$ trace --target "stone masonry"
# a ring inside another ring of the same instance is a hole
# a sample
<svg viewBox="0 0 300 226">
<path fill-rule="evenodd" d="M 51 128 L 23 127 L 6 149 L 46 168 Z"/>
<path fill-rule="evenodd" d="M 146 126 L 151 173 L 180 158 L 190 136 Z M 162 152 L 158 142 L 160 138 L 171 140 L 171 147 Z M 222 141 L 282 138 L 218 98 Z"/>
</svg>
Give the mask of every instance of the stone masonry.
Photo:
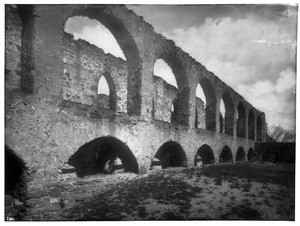
<svg viewBox="0 0 300 226">
<path fill-rule="evenodd" d="M 5 143 L 27 164 L 27 220 L 43 220 L 52 219 L 61 209 L 76 204 L 76 200 L 91 197 L 97 193 L 97 184 L 104 182 L 93 175 L 93 183 L 85 178 L 78 178 L 75 172 L 63 173 L 62 168 L 72 155 L 87 143 L 97 138 L 111 136 L 124 143 L 138 164 L 139 173 L 144 173 L 150 170 L 151 160 L 166 142 L 172 141 L 174 146 L 179 145 L 183 151 L 185 165 L 194 167 L 194 159 L 201 146 L 206 145 L 210 146 L 215 163 L 219 163 L 224 148 L 231 151 L 232 161 L 236 162 L 238 149 L 243 151 L 246 157 L 250 149 L 255 149 L 255 143 L 266 141 L 266 126 L 264 113 L 256 109 L 241 96 L 212 73 L 169 40 L 154 31 L 153 27 L 132 11 L 121 5 L 5 5 Z M 124 53 L 126 61 L 106 53 L 101 49 L 83 40 L 74 40 L 73 36 L 64 32 L 64 25 L 68 18 L 73 16 L 84 16 L 98 20 L 111 31 Z M 172 69 L 178 84 L 178 90 L 153 74 L 153 68 L 157 59 L 163 59 Z M 105 76 L 110 89 L 110 96 L 98 95 L 97 88 L 101 76 Z M 196 97 L 196 87 L 200 82 L 208 103 L 204 106 L 203 101 Z M 220 116 L 220 98 L 224 99 L 226 114 L 221 127 Z"/>
</svg>

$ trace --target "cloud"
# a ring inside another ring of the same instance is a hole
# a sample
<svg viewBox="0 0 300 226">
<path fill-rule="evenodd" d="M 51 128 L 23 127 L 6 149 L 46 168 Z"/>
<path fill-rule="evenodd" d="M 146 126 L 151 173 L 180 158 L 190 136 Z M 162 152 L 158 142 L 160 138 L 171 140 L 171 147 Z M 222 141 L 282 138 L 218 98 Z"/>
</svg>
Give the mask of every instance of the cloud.
<svg viewBox="0 0 300 226">
<path fill-rule="evenodd" d="M 287 68 L 287 69 L 280 72 L 277 80 L 273 84 L 269 81 L 259 81 L 251 85 L 239 85 L 237 89 L 247 100 L 259 109 L 266 113 L 266 120 L 269 126 L 274 126 L 279 125 L 285 129 L 294 130 L 295 128 L 295 108 L 296 90 L 295 72 L 291 68 Z"/>
<path fill-rule="evenodd" d="M 115 38 L 109 30 L 97 20 L 92 20 L 86 17 L 71 17 L 67 22 L 66 26 L 65 31 L 70 33 L 74 35 L 74 39 L 78 39 L 80 38 L 85 40 L 92 44 L 93 44 L 103 49 L 105 53 L 110 53 L 115 56 L 126 60 L 126 58 Z"/>
<path fill-rule="evenodd" d="M 242 19 L 233 20 L 229 17 L 214 19 L 208 17 L 202 25 L 194 27 L 175 29 L 171 32 L 164 32 L 165 36 L 175 41 L 176 44 L 202 64 L 209 70 L 213 72 L 228 85 L 238 92 L 255 107 L 266 113 L 267 122 L 272 125 L 276 124 L 279 122 L 287 129 L 295 129 L 295 118 L 290 116 L 295 115 L 295 55 L 296 39 L 295 26 L 286 26 L 287 21 L 281 20 L 261 20 L 249 14 Z M 292 25 L 297 23 L 294 18 Z"/>
</svg>

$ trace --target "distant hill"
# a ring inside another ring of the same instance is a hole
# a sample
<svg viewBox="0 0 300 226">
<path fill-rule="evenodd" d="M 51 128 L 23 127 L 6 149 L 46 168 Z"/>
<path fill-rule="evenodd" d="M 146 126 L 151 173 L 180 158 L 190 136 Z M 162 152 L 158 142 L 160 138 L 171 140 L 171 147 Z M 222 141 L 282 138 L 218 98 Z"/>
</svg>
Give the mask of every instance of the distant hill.
<svg viewBox="0 0 300 226">
<path fill-rule="evenodd" d="M 286 130 L 282 128 L 279 126 L 277 126 L 273 131 L 270 135 L 269 133 L 270 141 L 271 139 L 277 142 L 295 142 L 296 138 L 296 134 L 295 131 Z"/>
</svg>

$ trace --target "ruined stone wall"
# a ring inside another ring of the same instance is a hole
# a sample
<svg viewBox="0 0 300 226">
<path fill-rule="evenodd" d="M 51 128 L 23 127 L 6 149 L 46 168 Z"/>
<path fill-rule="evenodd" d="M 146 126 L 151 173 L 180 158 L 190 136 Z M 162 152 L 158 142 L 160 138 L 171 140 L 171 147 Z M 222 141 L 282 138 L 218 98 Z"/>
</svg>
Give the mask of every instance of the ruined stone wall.
<svg viewBox="0 0 300 226">
<path fill-rule="evenodd" d="M 150 160 L 164 143 L 172 140 L 181 145 L 186 155 L 188 166 L 193 166 L 197 149 L 207 143 L 213 150 L 216 163 L 224 146 L 228 145 L 232 152 L 234 161 L 238 147 L 243 147 L 247 155 L 248 150 L 254 147 L 254 141 L 207 130 L 194 128 L 196 100 L 195 93 L 199 78 L 207 78 L 214 88 L 215 99 L 214 114 L 219 116 L 218 101 L 226 89 L 230 92 L 236 109 L 239 102 L 244 102 L 247 113 L 252 106 L 219 79 L 175 45 L 175 43 L 156 33 L 151 26 L 123 6 L 106 6 L 110 13 L 105 21 L 109 25 L 111 17 L 115 18 L 115 22 L 122 21 L 125 26 L 120 28 L 122 32 L 113 31 L 125 51 L 127 62 L 104 53 L 102 50 L 81 40 L 77 41 L 62 31 L 63 24 L 67 18 L 82 9 L 79 14 L 89 7 L 85 5 L 36 5 L 34 18 L 31 25 L 34 31 L 31 45 L 33 53 L 34 67 L 31 72 L 33 83 L 33 93 L 16 92 L 20 86 L 16 79 L 6 79 L 6 86 L 17 88 L 6 89 L 5 110 L 5 141 L 28 165 L 28 201 L 30 208 L 28 219 L 36 219 L 52 211 L 60 212 L 60 200 L 74 201 L 79 194 L 86 193 L 91 196 L 98 187 L 81 181 L 73 173 L 61 175 L 61 167 L 81 146 L 96 138 L 109 135 L 117 138 L 127 144 L 137 160 L 140 169 L 150 169 Z M 166 59 L 174 71 L 179 86 L 178 93 L 163 81 L 153 76 L 153 66 L 158 57 Z M 108 103 L 107 96 L 98 101 L 97 88 L 100 76 L 105 76 L 115 96 L 108 101 L 115 100 L 116 108 L 107 110 Z M 7 45 L 6 52 L 9 57 L 5 68 L 16 73 L 20 68 L 18 64 L 21 54 L 16 45 L 12 48 Z M 14 14 L 7 14 L 6 19 L 16 27 L 11 30 L 7 26 L 8 40 L 20 40 L 20 28 Z M 178 97 L 178 125 L 169 124 L 171 103 L 176 93 Z M 125 46 L 123 37 L 129 37 L 136 44 Z M 214 119 L 214 128 L 218 128 L 218 121 Z M 254 108 L 255 119 L 260 112 Z M 262 117 L 263 128 L 265 131 L 265 118 Z M 102 6 L 94 6 L 102 12 Z M 129 47 L 137 51 L 128 52 Z"/>
<path fill-rule="evenodd" d="M 20 90 L 21 86 L 21 47 L 22 27 L 22 23 L 17 11 L 17 8 L 12 6 L 7 5 L 5 8 L 5 15 L 6 13 L 5 22 L 5 86 L 6 90 Z"/>
<path fill-rule="evenodd" d="M 197 120 L 195 120 L 196 125 L 197 124 L 196 128 L 205 129 L 206 127 L 206 116 L 204 103 L 200 98 L 196 97 L 196 116 Z"/>
<path fill-rule="evenodd" d="M 159 120 L 160 120 L 171 123 L 171 110 L 172 104 L 175 98 L 177 97 L 178 93 L 177 88 L 169 84 L 161 78 L 156 76 L 154 76 L 154 85 L 153 100 L 153 104 L 154 110 L 153 108 L 154 114 L 154 119 Z"/>
<path fill-rule="evenodd" d="M 63 49 L 64 56 L 63 60 L 64 64 L 63 83 L 63 97 L 64 99 L 84 104 L 101 107 L 106 100 L 101 100 L 102 95 L 98 96 L 98 84 L 101 76 L 108 76 L 108 84 L 116 100 L 116 112 L 127 112 L 127 69 L 126 62 L 109 54 L 105 54 L 103 50 L 83 40 L 74 40 L 72 35 L 65 33 L 63 37 L 64 39 L 64 51 Z"/>
</svg>

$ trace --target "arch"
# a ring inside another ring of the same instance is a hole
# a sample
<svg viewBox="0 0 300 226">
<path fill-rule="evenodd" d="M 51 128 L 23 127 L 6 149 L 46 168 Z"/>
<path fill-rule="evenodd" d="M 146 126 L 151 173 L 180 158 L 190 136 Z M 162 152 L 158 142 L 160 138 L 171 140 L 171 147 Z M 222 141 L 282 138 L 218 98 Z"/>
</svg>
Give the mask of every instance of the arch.
<svg viewBox="0 0 300 226">
<path fill-rule="evenodd" d="M 165 52 L 159 56 L 156 60 L 155 62 L 160 59 L 164 61 L 171 69 L 173 73 L 177 83 L 178 89 L 178 93 L 176 98 L 175 98 L 177 101 L 176 105 L 177 107 L 177 111 L 174 111 L 174 115 L 173 118 L 176 119 L 176 124 L 183 125 L 188 125 L 189 123 L 189 107 L 190 89 L 188 83 L 188 79 L 183 66 L 182 62 L 173 54 L 169 52 Z"/>
<path fill-rule="evenodd" d="M 253 148 L 250 148 L 248 152 L 247 157 L 248 161 L 252 161 L 253 160 L 255 155 L 254 152 Z"/>
<path fill-rule="evenodd" d="M 225 162 L 232 162 L 233 160 L 233 158 L 231 150 L 229 147 L 230 146 L 225 145 L 222 150 L 220 156 L 219 161 L 220 163 Z"/>
<path fill-rule="evenodd" d="M 141 90 L 141 78 L 142 80 L 141 60 L 138 49 L 136 45 L 135 41 L 130 33 L 126 28 L 122 21 L 114 15 L 108 7 L 109 6 L 92 6 L 75 11 L 70 15 L 68 17 L 65 21 L 70 17 L 77 16 L 82 16 L 97 20 L 107 28 L 112 33 L 123 52 L 126 58 L 128 73 L 127 80 L 128 78 L 128 97 L 127 95 L 128 103 L 127 110 L 129 114 L 134 115 L 141 115 L 141 99 L 142 95 Z"/>
<path fill-rule="evenodd" d="M 257 130 L 256 128 L 257 141 L 259 142 L 262 142 L 262 119 L 260 115 L 257 116 L 256 125 Z"/>
<path fill-rule="evenodd" d="M 254 114 L 252 109 L 250 109 L 248 116 L 248 139 L 254 140 L 255 138 L 255 123 Z"/>
<path fill-rule="evenodd" d="M 238 112 L 237 125 L 237 136 L 241 138 L 246 138 L 246 119 L 245 108 L 242 102 L 241 101 L 238 105 L 237 112 Z"/>
<path fill-rule="evenodd" d="M 206 130 L 213 131 L 217 130 L 216 129 L 216 100 L 214 91 L 213 87 L 211 83 L 207 78 L 203 78 L 199 82 L 203 90 L 203 92 L 205 96 L 206 102 L 205 106 Z"/>
<path fill-rule="evenodd" d="M 197 151 L 196 157 L 197 155 L 201 156 L 202 160 L 202 163 L 205 164 L 213 164 L 215 161 L 215 159 L 213 151 L 209 145 L 205 144 L 201 146 Z M 196 165 L 196 162 L 195 163 Z"/>
<path fill-rule="evenodd" d="M 117 103 L 117 97 L 116 91 L 115 84 L 112 77 L 111 77 L 110 73 L 106 72 L 99 78 L 98 89 L 96 102 L 97 101 L 97 106 L 107 108 L 106 106 L 108 106 L 110 110 L 116 111 Z M 103 103 L 103 99 L 105 102 L 105 97 L 107 100 L 107 95 L 99 93 L 99 83 L 100 83 L 102 78 L 104 78 L 107 83 L 109 90 L 109 103 Z"/>
<path fill-rule="evenodd" d="M 124 171 L 129 172 L 138 173 L 138 164 L 136 159 L 129 147 L 124 143 L 118 139 L 110 136 L 103 136 L 95 139 L 81 146 L 68 160 L 68 164 L 74 166 L 78 176 L 83 177 L 86 175 L 91 175 L 105 172 L 104 168 L 108 161 L 112 161 L 119 157 L 124 167 Z"/>
<path fill-rule="evenodd" d="M 5 194 L 13 196 L 13 197 L 22 201 L 25 201 L 27 193 L 27 186 L 25 177 L 25 173 L 27 169 L 26 163 L 12 150 L 9 146 L 5 145 Z"/>
<path fill-rule="evenodd" d="M 227 91 L 223 93 L 222 98 L 224 102 L 225 108 L 225 127 L 225 134 L 227 134 L 233 136 L 234 124 L 234 106 L 233 101 L 229 93 Z"/>
<path fill-rule="evenodd" d="M 244 148 L 241 146 L 240 146 L 237 151 L 236 156 L 236 162 L 241 161 L 245 161 L 245 157 L 246 159 Z"/>
<path fill-rule="evenodd" d="M 202 88 L 200 84 L 198 84 L 196 88 L 196 99 L 195 116 L 195 128 L 207 129 L 206 128 L 206 114 L 205 109 L 206 99 Z"/>
<path fill-rule="evenodd" d="M 162 167 L 162 168 L 175 167 L 185 167 L 187 162 L 187 158 L 185 153 L 181 145 L 176 142 L 172 141 L 167 141 L 169 142 L 165 142 L 158 150 L 154 157 L 160 160 Z"/>
<path fill-rule="evenodd" d="M 223 128 L 223 122 L 224 120 L 222 115 L 221 112 L 219 116 L 220 128 L 220 133 L 223 133 L 223 130 L 224 126 Z"/>
</svg>

